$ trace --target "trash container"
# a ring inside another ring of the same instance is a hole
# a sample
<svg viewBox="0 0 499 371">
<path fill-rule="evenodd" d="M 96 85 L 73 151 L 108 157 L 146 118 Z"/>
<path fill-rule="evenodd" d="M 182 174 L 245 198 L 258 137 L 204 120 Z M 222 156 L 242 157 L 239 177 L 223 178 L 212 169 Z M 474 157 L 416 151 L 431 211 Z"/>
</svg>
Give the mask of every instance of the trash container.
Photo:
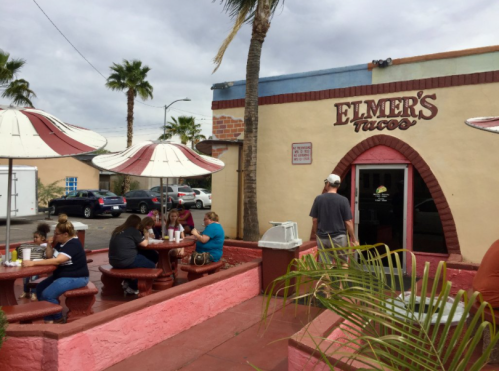
<svg viewBox="0 0 499 371">
<path fill-rule="evenodd" d="M 87 229 L 88 231 L 88 225 L 84 224 L 80 222 L 72 222 L 73 225 L 75 229 L 77 236 L 81 243 L 84 248 L 85 246 L 85 234 Z M 57 224 L 52 224 L 50 225 L 51 229 L 52 234 L 53 233 Z"/>
<path fill-rule="evenodd" d="M 297 222 L 288 221 L 286 222 L 270 222 L 273 226 L 263 235 L 261 240 L 258 242 L 258 246 L 262 248 L 262 282 L 264 291 L 269 289 L 275 279 L 286 274 L 289 265 L 293 259 L 298 258 L 299 254 L 299 248 L 302 244 L 302 240 L 298 238 Z M 285 285 L 281 284 L 275 286 L 272 294 L 282 296 L 284 292 L 282 289 Z M 294 293 L 294 288 L 289 290 L 288 294 Z"/>
</svg>

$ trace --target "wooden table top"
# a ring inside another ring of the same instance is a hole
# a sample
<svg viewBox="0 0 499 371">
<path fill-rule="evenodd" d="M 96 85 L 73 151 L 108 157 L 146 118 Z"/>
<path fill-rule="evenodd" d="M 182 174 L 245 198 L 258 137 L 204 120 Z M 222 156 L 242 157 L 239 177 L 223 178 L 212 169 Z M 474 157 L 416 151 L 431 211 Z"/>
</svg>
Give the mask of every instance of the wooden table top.
<svg viewBox="0 0 499 371">
<path fill-rule="evenodd" d="M 170 241 L 166 240 L 160 243 L 154 244 L 150 244 L 146 247 L 141 247 L 142 249 L 159 250 L 167 250 L 177 248 L 188 247 L 194 245 L 196 241 L 193 239 L 188 238 L 184 238 L 179 242 L 177 243 L 173 241 Z"/>
<path fill-rule="evenodd" d="M 55 265 L 36 266 L 28 267 L 9 267 L 0 265 L 0 280 L 8 280 L 26 277 L 50 273 L 56 269 Z"/>
</svg>

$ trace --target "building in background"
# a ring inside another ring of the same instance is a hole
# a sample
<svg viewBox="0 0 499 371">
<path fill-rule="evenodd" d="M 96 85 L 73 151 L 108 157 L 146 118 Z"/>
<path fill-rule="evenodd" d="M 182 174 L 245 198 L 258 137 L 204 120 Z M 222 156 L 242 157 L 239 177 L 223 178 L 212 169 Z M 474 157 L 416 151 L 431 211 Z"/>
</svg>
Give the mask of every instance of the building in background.
<svg viewBox="0 0 499 371">
<path fill-rule="evenodd" d="M 390 60 L 390 58 L 360 65 L 260 79 L 257 186 L 259 220 L 262 235 L 270 226 L 269 221 L 297 220 L 301 239 L 308 239 L 311 234 L 312 221 L 309 214 L 314 198 L 323 191 L 323 182 L 327 175 L 334 172 L 343 179 L 340 192 L 349 198 L 354 217 L 356 233 L 361 244 L 385 243 L 392 248 L 406 248 L 424 260 L 441 259 L 455 254 L 467 261 L 479 263 L 487 249 L 498 237 L 496 225 L 499 157 L 499 137 L 483 131 L 475 130 L 464 124 L 468 118 L 482 116 L 497 116 L 499 112 L 499 46 L 489 47 Z M 226 165 L 224 170 L 212 176 L 213 210 L 218 213 L 227 235 L 231 237 L 242 236 L 242 205 L 241 148 L 243 132 L 245 81 L 238 81 L 219 88 L 222 84 L 214 84 L 213 104 L 213 140 L 201 143 L 197 148 L 223 160 Z M 409 269 L 405 254 L 400 254 Z"/>
</svg>

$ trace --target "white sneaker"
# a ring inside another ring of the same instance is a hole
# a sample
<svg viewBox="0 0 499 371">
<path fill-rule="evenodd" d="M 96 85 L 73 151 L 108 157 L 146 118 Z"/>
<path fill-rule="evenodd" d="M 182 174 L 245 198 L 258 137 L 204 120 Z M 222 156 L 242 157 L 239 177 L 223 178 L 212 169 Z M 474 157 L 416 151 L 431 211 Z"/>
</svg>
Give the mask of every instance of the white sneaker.
<svg viewBox="0 0 499 371">
<path fill-rule="evenodd" d="M 127 286 L 124 290 L 125 296 L 128 295 L 137 295 L 139 294 L 139 290 L 134 290 L 130 287 Z"/>
<path fill-rule="evenodd" d="M 123 280 L 121 284 L 123 289 L 124 290 L 129 287 L 129 284 L 127 280 Z"/>
</svg>

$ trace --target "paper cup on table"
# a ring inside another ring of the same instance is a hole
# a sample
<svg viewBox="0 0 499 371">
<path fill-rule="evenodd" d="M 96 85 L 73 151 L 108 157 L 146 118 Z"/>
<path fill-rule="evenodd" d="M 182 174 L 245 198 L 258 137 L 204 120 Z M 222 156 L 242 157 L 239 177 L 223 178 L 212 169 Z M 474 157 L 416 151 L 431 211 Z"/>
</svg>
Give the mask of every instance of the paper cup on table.
<svg viewBox="0 0 499 371">
<path fill-rule="evenodd" d="M 23 249 L 22 252 L 22 256 L 24 261 L 28 261 L 31 260 L 31 249 Z"/>
<path fill-rule="evenodd" d="M 180 231 L 175 231 L 175 242 L 178 242 L 176 243 L 180 242 Z"/>
<path fill-rule="evenodd" d="M 168 229 L 168 235 L 169 241 L 173 241 L 174 237 L 174 230 L 172 229 Z"/>
</svg>

